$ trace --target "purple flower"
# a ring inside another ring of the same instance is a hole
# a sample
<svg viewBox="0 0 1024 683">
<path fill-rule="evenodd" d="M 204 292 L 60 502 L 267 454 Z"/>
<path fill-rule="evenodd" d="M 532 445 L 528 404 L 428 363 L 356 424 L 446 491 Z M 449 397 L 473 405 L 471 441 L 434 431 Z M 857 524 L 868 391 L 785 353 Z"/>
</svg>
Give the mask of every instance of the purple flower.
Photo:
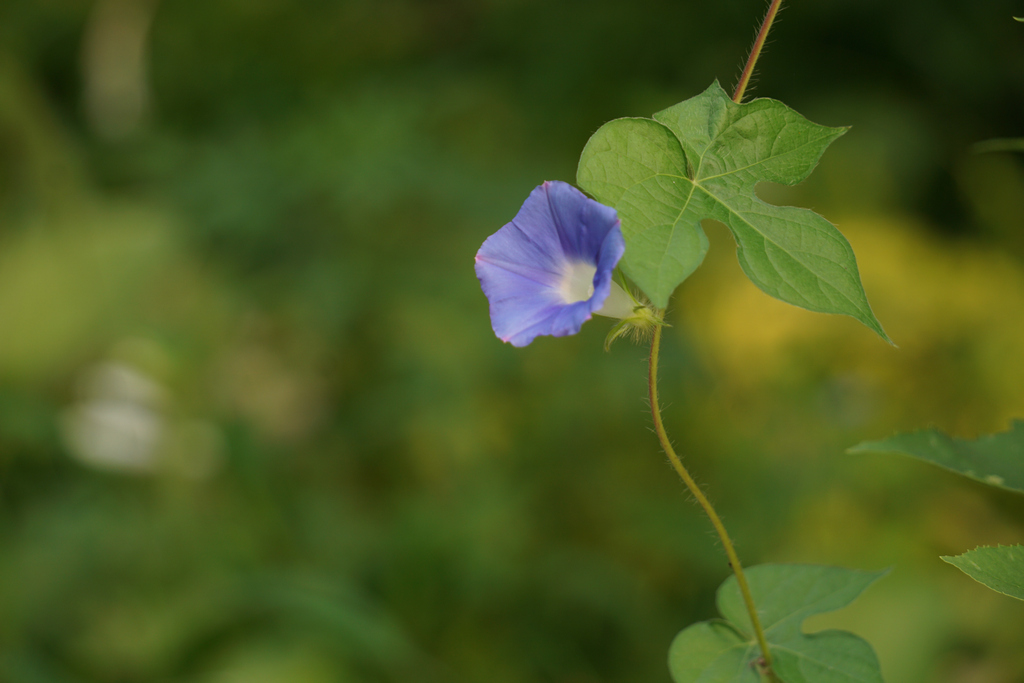
<svg viewBox="0 0 1024 683">
<path fill-rule="evenodd" d="M 548 181 L 533 190 L 513 220 L 485 241 L 476 256 L 475 270 L 489 303 L 493 330 L 500 339 L 517 347 L 526 346 L 540 335 L 564 336 L 577 333 L 593 313 L 621 318 L 632 316 L 636 302 L 612 278 L 612 273 L 624 252 L 625 246 L 616 211 L 586 197 L 583 193 L 563 181 Z"/>
</svg>

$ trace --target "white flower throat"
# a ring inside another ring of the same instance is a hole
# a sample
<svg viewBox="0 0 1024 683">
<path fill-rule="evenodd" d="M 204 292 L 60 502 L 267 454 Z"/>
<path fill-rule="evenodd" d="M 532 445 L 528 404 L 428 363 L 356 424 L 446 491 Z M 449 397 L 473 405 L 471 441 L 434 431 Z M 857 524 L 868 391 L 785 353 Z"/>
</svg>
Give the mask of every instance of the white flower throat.
<svg viewBox="0 0 1024 683">
<path fill-rule="evenodd" d="M 566 305 L 588 300 L 593 296 L 594 290 L 593 281 L 597 270 L 596 266 L 583 261 L 570 261 L 567 266 L 559 283 L 557 289 Z M 626 318 L 632 316 L 635 303 L 631 297 L 613 280 L 611 284 L 611 290 L 604 304 L 597 314 L 616 318 Z"/>
<path fill-rule="evenodd" d="M 582 261 L 568 262 L 558 287 L 558 291 L 567 305 L 590 299 L 594 292 L 593 281 L 596 270 L 596 266 Z"/>
</svg>

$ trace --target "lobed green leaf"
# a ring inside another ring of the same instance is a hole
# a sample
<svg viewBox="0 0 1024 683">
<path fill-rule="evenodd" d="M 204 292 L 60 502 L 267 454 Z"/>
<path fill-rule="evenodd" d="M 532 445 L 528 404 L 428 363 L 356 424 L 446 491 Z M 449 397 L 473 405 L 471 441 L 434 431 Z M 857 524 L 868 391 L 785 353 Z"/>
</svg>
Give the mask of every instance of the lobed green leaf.
<svg viewBox="0 0 1024 683">
<path fill-rule="evenodd" d="M 812 171 L 827 146 L 847 130 L 814 124 L 780 102 L 764 98 L 736 105 L 715 81 L 704 93 L 655 114 L 653 119 L 618 119 L 605 124 L 591 137 L 581 155 L 576 182 L 599 201 L 618 209 L 627 246 L 622 266 L 627 275 L 662 309 L 676 287 L 700 265 L 709 246 L 700 221 L 713 218 L 727 225 L 737 242 L 737 254 L 744 272 L 761 290 L 783 301 L 817 312 L 849 314 L 889 340 L 867 302 L 851 246 L 831 223 L 808 209 L 774 206 L 760 200 L 755 193 L 756 183 L 767 181 L 791 185 L 801 181 Z"/>
<path fill-rule="evenodd" d="M 801 625 L 807 617 L 846 606 L 886 572 L 870 572 L 810 565 L 759 565 L 745 571 L 772 656 L 775 672 L 786 683 L 862 683 L 882 681 L 879 664 L 871 646 L 854 634 L 833 630 L 808 635 L 802 632 Z M 759 680 L 757 665 L 760 653 L 735 577 L 729 577 L 719 589 L 716 601 L 724 619 L 698 623 L 682 631 L 673 642 L 669 655 L 669 666 L 675 683 L 754 683 Z"/>
</svg>

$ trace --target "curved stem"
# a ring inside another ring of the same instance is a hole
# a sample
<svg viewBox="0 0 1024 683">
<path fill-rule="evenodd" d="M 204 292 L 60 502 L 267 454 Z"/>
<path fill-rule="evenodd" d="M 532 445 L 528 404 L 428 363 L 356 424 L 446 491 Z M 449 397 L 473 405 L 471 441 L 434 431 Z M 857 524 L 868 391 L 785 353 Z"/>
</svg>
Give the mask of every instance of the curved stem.
<svg viewBox="0 0 1024 683">
<path fill-rule="evenodd" d="M 763 668 L 770 680 L 777 680 L 771 668 L 772 659 L 751 592 L 738 557 L 731 540 L 721 520 L 712 505 L 686 468 L 670 443 L 662 421 L 657 391 L 657 376 L 661 334 L 661 325 L 654 329 L 649 362 L 649 394 L 651 411 L 657 436 L 673 467 L 709 518 L 722 543 L 731 568 L 735 574 L 762 656 Z"/>
<path fill-rule="evenodd" d="M 755 65 L 760 55 L 769 31 L 781 5 L 781 0 L 772 0 L 755 40 L 740 78 L 732 97 L 734 102 L 741 103 L 746 89 L 752 76 Z"/>
</svg>

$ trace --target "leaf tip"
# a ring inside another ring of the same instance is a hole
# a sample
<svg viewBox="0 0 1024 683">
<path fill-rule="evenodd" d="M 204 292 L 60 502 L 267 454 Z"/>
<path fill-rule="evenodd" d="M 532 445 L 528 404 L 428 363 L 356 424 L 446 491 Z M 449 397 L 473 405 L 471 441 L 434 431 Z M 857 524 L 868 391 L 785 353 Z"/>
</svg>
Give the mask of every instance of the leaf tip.
<svg viewBox="0 0 1024 683">
<path fill-rule="evenodd" d="M 872 311 L 868 310 L 867 315 L 862 318 L 858 317 L 858 319 L 878 335 L 884 341 L 894 348 L 898 348 L 898 347 L 887 334 L 879 321 Z"/>
</svg>

